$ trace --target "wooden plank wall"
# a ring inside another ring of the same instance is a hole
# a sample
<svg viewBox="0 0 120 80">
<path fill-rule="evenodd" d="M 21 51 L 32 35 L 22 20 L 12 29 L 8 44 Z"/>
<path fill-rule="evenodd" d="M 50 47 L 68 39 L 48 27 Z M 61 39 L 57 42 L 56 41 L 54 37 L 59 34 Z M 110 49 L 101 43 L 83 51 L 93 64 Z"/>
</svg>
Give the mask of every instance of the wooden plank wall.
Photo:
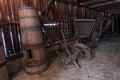
<svg viewBox="0 0 120 80">
<path fill-rule="evenodd" d="M 88 9 L 81 7 L 74 6 L 70 5 L 67 5 L 62 3 L 56 2 L 52 2 L 51 6 L 50 4 L 49 7 L 49 8 L 43 12 L 42 13 L 41 19 L 43 23 L 59 23 L 59 25 L 54 27 L 55 26 L 50 27 L 46 27 L 46 29 L 47 35 L 51 37 L 51 39 L 53 42 L 54 43 L 58 41 L 57 38 L 62 39 L 61 37 L 60 30 L 60 29 L 63 30 L 63 31 L 65 35 L 66 39 L 68 39 L 68 41 L 72 41 L 73 36 L 74 38 L 75 29 L 73 23 L 73 19 L 74 17 L 79 18 L 96 18 L 98 13 L 98 12 Z M 39 11 L 43 11 L 46 7 L 46 4 L 47 6 L 49 0 L 0 0 L 0 19 L 2 19 L 6 21 L 9 21 L 9 23 L 16 23 L 19 25 L 19 21 L 18 8 L 24 6 L 31 6 L 36 7 Z M 45 36 L 44 34 L 44 40 L 45 44 L 51 44 L 50 40 L 49 42 L 48 40 Z M 8 27 L 5 32 L 9 32 L 9 27 Z M 11 24 L 8 26 L 16 27 Z"/>
<path fill-rule="evenodd" d="M 51 4 L 47 13 L 44 13 L 44 18 L 47 18 L 45 17 L 50 18 L 48 19 L 50 20 L 46 19 L 44 20 L 48 22 L 50 21 L 48 20 L 52 21 L 51 20 L 52 17 L 52 20 L 57 21 L 62 21 L 71 17 L 75 17 L 75 16 L 79 18 L 95 18 L 96 14 L 96 11 L 95 11 L 81 7 L 74 6 L 70 5 L 68 5 L 61 3 L 57 2 L 53 2 L 53 4 Z M 47 4 L 49 0 L 0 0 L 0 19 L 4 19 L 9 21 L 12 22 L 19 22 L 18 8 L 22 6 L 33 6 L 37 8 L 39 9 L 37 10 L 43 10 Z"/>
<path fill-rule="evenodd" d="M 33 6 L 39 9 L 41 8 L 40 3 L 39 1 L 41 0 L 0 0 L 0 13 L 1 15 L 0 19 L 2 19 L 6 20 L 10 22 L 19 22 L 18 8 L 24 6 Z"/>
</svg>

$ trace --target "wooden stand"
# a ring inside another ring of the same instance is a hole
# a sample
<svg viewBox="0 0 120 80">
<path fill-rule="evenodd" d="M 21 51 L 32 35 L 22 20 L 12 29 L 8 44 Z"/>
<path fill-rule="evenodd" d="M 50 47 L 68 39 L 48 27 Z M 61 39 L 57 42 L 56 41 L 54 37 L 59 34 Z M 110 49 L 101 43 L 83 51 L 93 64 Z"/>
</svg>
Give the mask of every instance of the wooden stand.
<svg viewBox="0 0 120 80">
<path fill-rule="evenodd" d="M 36 48 L 38 49 L 30 49 L 24 50 L 24 61 L 25 71 L 29 74 L 35 74 L 44 72 L 47 68 L 47 64 L 45 56 L 46 55 L 41 53 L 44 53 L 44 49 Z"/>
</svg>

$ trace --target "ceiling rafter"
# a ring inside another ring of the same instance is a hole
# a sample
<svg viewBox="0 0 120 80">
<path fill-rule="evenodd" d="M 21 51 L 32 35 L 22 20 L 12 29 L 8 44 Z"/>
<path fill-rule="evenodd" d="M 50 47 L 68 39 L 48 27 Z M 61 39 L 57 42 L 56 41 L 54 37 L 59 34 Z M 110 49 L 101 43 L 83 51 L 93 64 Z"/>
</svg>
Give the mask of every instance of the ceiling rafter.
<svg viewBox="0 0 120 80">
<path fill-rule="evenodd" d="M 120 5 L 120 0 L 93 0 L 85 2 L 84 1 L 83 5 L 89 7 L 89 8 L 93 8 L 101 11 L 111 13 L 115 13 L 116 15 L 117 11 L 119 13 L 120 8 L 118 8 Z"/>
<path fill-rule="evenodd" d="M 88 7 L 93 8 L 100 7 L 101 6 L 108 5 L 120 2 L 120 0 L 113 0 L 111 1 L 112 0 L 102 3 L 90 6 Z"/>
<path fill-rule="evenodd" d="M 84 2 L 84 6 L 90 6 L 102 3 L 107 2 L 112 0 L 90 0 L 92 1 Z"/>
</svg>

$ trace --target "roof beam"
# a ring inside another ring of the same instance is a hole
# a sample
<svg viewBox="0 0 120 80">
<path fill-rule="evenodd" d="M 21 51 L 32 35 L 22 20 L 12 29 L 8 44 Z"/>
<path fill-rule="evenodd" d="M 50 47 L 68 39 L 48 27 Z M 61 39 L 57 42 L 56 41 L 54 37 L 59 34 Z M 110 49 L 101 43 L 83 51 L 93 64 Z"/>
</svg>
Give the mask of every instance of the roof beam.
<svg viewBox="0 0 120 80">
<path fill-rule="evenodd" d="M 120 0 L 111 0 L 113 1 L 109 1 L 102 3 L 90 6 L 88 7 L 93 8 L 94 8 L 106 5 L 108 5 L 120 2 Z"/>
<path fill-rule="evenodd" d="M 104 11 L 116 9 L 120 6 L 120 2 L 116 3 L 111 4 L 98 7 L 95 8 L 98 9 L 99 9 Z"/>
<path fill-rule="evenodd" d="M 118 12 L 112 12 L 112 14 L 120 14 L 120 11 L 116 11 Z"/>
<path fill-rule="evenodd" d="M 87 2 L 86 3 L 85 1 L 84 6 L 89 6 L 98 4 L 103 3 L 108 1 L 112 1 L 110 0 L 92 0 Z"/>
<path fill-rule="evenodd" d="M 120 11 L 120 7 L 117 7 L 117 8 L 106 10 L 107 12 L 111 12 Z"/>
</svg>

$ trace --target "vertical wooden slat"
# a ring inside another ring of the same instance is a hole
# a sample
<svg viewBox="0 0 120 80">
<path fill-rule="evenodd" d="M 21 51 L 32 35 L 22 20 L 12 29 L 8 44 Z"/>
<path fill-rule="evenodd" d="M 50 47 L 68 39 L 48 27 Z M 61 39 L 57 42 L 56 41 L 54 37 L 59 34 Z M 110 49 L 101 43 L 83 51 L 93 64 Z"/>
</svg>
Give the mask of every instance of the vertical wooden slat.
<svg viewBox="0 0 120 80">
<path fill-rule="evenodd" d="M 2 19 L 8 20 L 7 19 L 9 14 L 8 14 L 5 2 L 7 0 L 2 0 L 0 1 L 1 3 L 1 8 L 2 6 L 1 12 L 2 10 L 1 14 L 2 12 Z"/>
<path fill-rule="evenodd" d="M 41 7 L 40 1 L 42 0 L 29 0 L 29 5 L 34 7 L 38 9 L 39 11 L 40 9 L 40 5 Z"/>
<path fill-rule="evenodd" d="M 27 6 L 29 6 L 29 0 L 20 0 L 19 4 L 20 2 L 20 7 Z"/>
</svg>

